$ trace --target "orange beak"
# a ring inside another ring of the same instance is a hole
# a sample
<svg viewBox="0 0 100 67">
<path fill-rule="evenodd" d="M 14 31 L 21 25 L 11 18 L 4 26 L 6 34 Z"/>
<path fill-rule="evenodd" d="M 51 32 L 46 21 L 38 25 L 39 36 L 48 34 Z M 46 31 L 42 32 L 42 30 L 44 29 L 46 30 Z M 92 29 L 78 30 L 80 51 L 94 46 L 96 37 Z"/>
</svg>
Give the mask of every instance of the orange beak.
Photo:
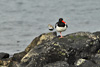
<svg viewBox="0 0 100 67">
<path fill-rule="evenodd" d="M 67 23 L 62 20 L 62 21 L 65 25 Z"/>
</svg>

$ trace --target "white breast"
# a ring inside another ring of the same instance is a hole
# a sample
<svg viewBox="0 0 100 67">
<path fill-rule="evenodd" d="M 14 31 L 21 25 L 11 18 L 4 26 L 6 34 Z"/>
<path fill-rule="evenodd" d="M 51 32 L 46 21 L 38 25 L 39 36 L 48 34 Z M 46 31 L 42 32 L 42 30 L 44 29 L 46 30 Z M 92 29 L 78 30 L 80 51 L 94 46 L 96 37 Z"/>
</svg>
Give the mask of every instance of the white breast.
<svg viewBox="0 0 100 67">
<path fill-rule="evenodd" d="M 56 26 L 56 30 L 59 32 L 65 31 L 67 29 L 66 25 L 63 27 Z"/>
</svg>

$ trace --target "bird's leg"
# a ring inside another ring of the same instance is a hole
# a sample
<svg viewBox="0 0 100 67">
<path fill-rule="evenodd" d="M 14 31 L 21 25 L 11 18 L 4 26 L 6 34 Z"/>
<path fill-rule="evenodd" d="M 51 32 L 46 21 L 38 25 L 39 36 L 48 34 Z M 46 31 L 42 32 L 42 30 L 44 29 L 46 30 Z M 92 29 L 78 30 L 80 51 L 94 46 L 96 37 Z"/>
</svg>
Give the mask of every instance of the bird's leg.
<svg viewBox="0 0 100 67">
<path fill-rule="evenodd" d="M 61 32 L 60 33 L 61 37 L 59 38 L 63 38 Z"/>
</svg>

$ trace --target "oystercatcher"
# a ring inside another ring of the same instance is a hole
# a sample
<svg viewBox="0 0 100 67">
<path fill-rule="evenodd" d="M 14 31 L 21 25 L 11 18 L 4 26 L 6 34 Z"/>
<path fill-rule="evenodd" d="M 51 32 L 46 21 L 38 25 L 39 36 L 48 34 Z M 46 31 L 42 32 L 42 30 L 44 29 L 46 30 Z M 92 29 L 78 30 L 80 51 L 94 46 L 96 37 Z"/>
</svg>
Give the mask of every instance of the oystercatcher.
<svg viewBox="0 0 100 67">
<path fill-rule="evenodd" d="M 58 22 L 55 24 L 55 29 L 56 27 L 57 32 L 60 32 L 60 38 L 62 38 L 62 36 L 61 32 L 65 31 L 68 27 L 68 24 L 67 26 L 66 22 L 63 21 L 63 18 L 60 18 Z"/>
</svg>

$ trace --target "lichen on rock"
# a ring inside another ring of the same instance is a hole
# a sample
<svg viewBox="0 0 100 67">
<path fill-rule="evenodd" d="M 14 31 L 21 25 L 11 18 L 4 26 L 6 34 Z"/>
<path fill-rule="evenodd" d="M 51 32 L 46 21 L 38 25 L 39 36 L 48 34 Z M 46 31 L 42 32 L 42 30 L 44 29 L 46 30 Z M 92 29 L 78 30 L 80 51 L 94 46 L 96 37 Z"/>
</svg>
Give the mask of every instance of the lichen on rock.
<svg viewBox="0 0 100 67">
<path fill-rule="evenodd" d="M 83 32 L 78 32 L 70 34 L 65 35 L 64 38 L 61 38 L 57 37 L 57 36 L 56 32 L 49 32 L 51 33 L 46 33 L 42 34 L 38 37 L 35 38 L 25 50 L 25 54 L 23 54 L 22 52 L 23 56 L 18 55 L 20 54 L 22 54 L 20 53 L 17 55 L 13 56 L 13 58 L 17 58 L 15 57 L 17 56 L 21 57 L 17 59 L 21 59 L 19 60 L 21 61 L 15 60 L 12 59 L 11 64 L 10 62 L 9 67 L 14 67 L 12 66 L 19 67 L 71 67 L 71 66 L 75 67 L 79 66 L 77 67 L 91 67 L 88 65 L 96 66 L 100 67 L 100 60 L 99 62 L 100 58 L 100 54 L 99 56 L 100 52 L 99 53 L 100 49 L 100 40 L 98 35 L 95 34 L 97 33 Z"/>
<path fill-rule="evenodd" d="M 49 41 L 53 39 L 53 38 L 57 36 L 57 33 L 55 32 L 52 33 L 52 32 L 48 33 L 44 33 L 40 35 L 40 36 L 35 38 L 28 46 L 25 50 L 27 52 L 28 52 L 32 49 L 31 48 L 35 47 L 35 46 L 40 44 L 44 41 Z"/>
</svg>

